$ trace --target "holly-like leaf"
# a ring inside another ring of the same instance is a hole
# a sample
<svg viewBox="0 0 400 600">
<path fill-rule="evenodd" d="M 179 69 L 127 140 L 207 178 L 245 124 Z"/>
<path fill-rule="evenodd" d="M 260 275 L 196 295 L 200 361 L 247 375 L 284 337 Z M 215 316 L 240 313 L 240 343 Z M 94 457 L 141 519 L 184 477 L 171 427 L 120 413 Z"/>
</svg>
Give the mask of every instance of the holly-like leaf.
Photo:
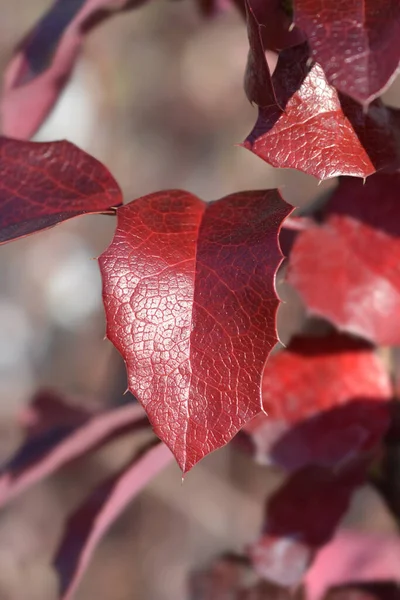
<svg viewBox="0 0 400 600">
<path fill-rule="evenodd" d="M 121 190 L 109 171 L 97 160 L 67 141 L 44 143 L 26 142 L 0 137 L 0 244 L 49 228 L 74 217 L 86 214 L 108 213 L 112 207 L 118 207 L 122 201 Z"/>
<path fill-rule="evenodd" d="M 389 376 L 384 365 L 369 344 L 344 335 L 332 334 L 325 337 L 295 337 L 287 348 L 270 357 L 265 367 L 262 386 L 263 405 L 265 414 L 260 414 L 243 429 L 253 438 L 257 459 L 262 463 L 273 463 L 291 471 L 310 465 L 336 467 L 372 452 L 379 444 L 388 429 L 390 421 L 390 402 L 393 392 Z"/>
<path fill-rule="evenodd" d="M 264 532 L 261 538 L 248 549 L 256 571 L 265 578 L 279 585 L 292 586 L 299 584 L 319 548 L 329 541 L 347 508 L 352 494 L 356 487 L 362 484 L 365 478 L 366 462 L 357 461 L 343 469 L 327 469 L 320 467 L 308 467 L 293 474 L 274 494 L 267 503 Z"/>
<path fill-rule="evenodd" d="M 133 404 L 114 409 L 95 416 L 71 408 L 67 410 L 66 405 L 56 397 L 46 394 L 45 396 L 39 395 L 32 406 L 35 420 L 27 424 L 26 437 L 24 444 L 0 471 L 0 508 L 31 486 L 53 473 L 69 462 L 86 454 L 107 443 L 117 436 L 146 426 L 148 422 L 140 405 Z M 48 408 L 53 416 L 49 424 L 48 415 Z M 59 419 L 55 420 L 57 412 Z"/>
<path fill-rule="evenodd" d="M 157 434 L 172 450 L 183 472 L 187 472 L 208 453 L 226 444 L 240 428 L 261 410 L 261 375 L 266 358 L 277 340 L 275 319 L 278 302 L 274 284 L 275 273 L 282 259 L 277 238 L 281 222 L 292 211 L 276 190 L 244 192 L 231 195 L 208 205 L 188 192 L 173 190 L 148 195 L 117 210 L 118 224 L 113 242 L 99 259 L 103 280 L 103 295 L 107 320 L 107 336 L 121 353 L 127 365 L 129 389 L 142 403 Z"/>
<path fill-rule="evenodd" d="M 400 3 L 396 0 L 355 0 L 350 2 L 346 0 L 294 0 L 294 21 L 307 34 L 312 56 L 322 67 L 329 82 L 339 90 L 362 104 L 367 104 L 381 94 L 394 78 L 400 62 Z"/>
<path fill-rule="evenodd" d="M 156 475 L 170 463 L 172 456 L 166 445 L 159 443 L 133 459 L 131 463 L 118 474 L 97 487 L 77 511 L 70 516 L 66 526 L 64 535 L 55 556 L 54 563 L 60 582 L 60 596 L 62 600 L 71 600 L 97 546 L 108 529 L 130 502 Z"/>
<path fill-rule="evenodd" d="M 136 7 L 146 0 L 54 0 L 53 4 L 45 15 L 26 36 L 18 46 L 5 72 L 0 109 L 0 115 L 3 133 L 11 137 L 26 139 L 33 135 L 48 115 L 68 80 L 78 57 L 85 35 L 96 25 L 117 11 Z"/>
<path fill-rule="evenodd" d="M 398 195 L 400 183 L 400 174 L 376 174 L 365 182 L 343 178 L 328 204 L 324 223 L 299 233 L 292 249 L 287 280 L 296 288 L 310 312 L 328 319 L 340 329 L 345 330 L 382 345 L 400 344 L 400 276 L 398 266 L 398 258 L 400 251 L 400 205 Z"/>
<path fill-rule="evenodd" d="M 364 583 L 392 581 L 400 582 L 400 541 L 398 535 L 367 533 L 359 531 L 344 530 L 338 533 L 333 540 L 318 552 L 315 562 L 305 577 L 305 583 L 308 600 L 321 600 L 330 587 L 341 586 L 356 583 Z"/>
<path fill-rule="evenodd" d="M 321 179 L 326 179 L 341 175 L 348 175 L 365 178 L 376 171 L 398 163 L 398 150 L 396 136 L 399 130 L 398 114 L 377 101 L 370 106 L 368 113 L 364 112 L 362 107 L 349 98 L 338 94 L 337 90 L 329 84 L 321 66 L 316 63 L 310 65 L 307 43 L 284 51 L 280 55 L 272 81 L 278 104 L 259 108 L 258 118 L 255 126 L 243 145 L 274 167 L 297 169 Z"/>
</svg>

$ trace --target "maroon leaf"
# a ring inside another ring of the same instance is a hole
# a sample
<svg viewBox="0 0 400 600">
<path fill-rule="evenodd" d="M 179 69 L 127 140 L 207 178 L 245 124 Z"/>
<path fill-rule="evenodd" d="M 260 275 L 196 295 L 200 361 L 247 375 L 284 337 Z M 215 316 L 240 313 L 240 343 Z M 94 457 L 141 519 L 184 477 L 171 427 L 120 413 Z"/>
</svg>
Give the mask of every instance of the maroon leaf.
<svg viewBox="0 0 400 600">
<path fill-rule="evenodd" d="M 55 0 L 50 9 L 19 45 L 5 72 L 2 100 L 0 106 L 0 111 L 3 134 L 22 139 L 31 137 L 46 118 L 60 94 L 70 75 L 80 51 L 84 36 L 91 28 L 116 11 L 136 7 L 146 0 Z"/>
<path fill-rule="evenodd" d="M 269 66 L 266 57 L 262 37 L 262 28 L 257 20 L 248 0 L 245 1 L 248 35 L 250 48 L 248 58 L 245 75 L 245 88 L 246 94 L 250 102 L 253 102 L 259 106 L 277 106 L 277 101 L 272 82 Z"/>
<path fill-rule="evenodd" d="M 292 12 L 290 6 L 291 2 L 287 0 L 248 0 L 249 5 L 254 14 L 257 21 L 261 26 L 260 32 L 262 36 L 263 45 L 265 49 L 277 52 L 281 50 L 301 43 L 305 41 L 306 37 L 302 30 L 294 26 Z M 245 13 L 244 0 L 233 0 L 244 15 Z"/>
<path fill-rule="evenodd" d="M 227 443 L 261 408 L 261 377 L 264 364 L 269 352 L 277 340 L 275 319 L 278 302 L 274 284 L 275 273 L 282 259 L 277 239 L 281 221 L 292 211 L 276 190 L 245 192 L 231 195 L 209 205 L 187 192 L 172 190 L 146 196 L 118 210 L 118 226 L 113 242 L 100 259 L 103 282 L 103 294 L 107 320 L 107 335 L 123 356 L 127 365 L 129 389 L 142 403 L 157 434 L 171 448 L 183 472 L 187 472 L 205 455 Z"/>
<path fill-rule="evenodd" d="M 349 98 L 339 96 L 335 88 L 329 85 L 322 69 L 318 64 L 309 65 L 308 45 L 304 44 L 281 52 L 272 80 L 278 105 L 260 108 L 257 123 L 243 145 L 274 167 L 295 168 L 323 180 L 340 175 L 350 175 L 364 178 L 380 169 L 398 163 L 398 153 L 396 135 L 399 129 L 399 119 L 396 111 L 391 111 L 378 101 L 372 105 L 367 113 L 357 104 Z"/>
<path fill-rule="evenodd" d="M 367 180 L 365 185 L 360 181 L 345 178 L 341 181 L 328 206 L 324 225 L 312 227 L 298 235 L 292 250 L 288 275 L 288 280 L 298 291 L 310 312 L 328 319 L 340 329 L 346 330 L 383 345 L 400 344 L 400 277 L 398 267 L 398 258 L 400 251 L 400 205 L 398 195 L 400 174 L 377 174 Z"/>
<path fill-rule="evenodd" d="M 172 459 L 172 455 L 164 444 L 158 444 L 132 461 L 127 467 L 118 474 L 98 487 L 75 513 L 68 520 L 64 536 L 56 553 L 54 564 L 60 579 L 60 592 L 62 600 L 68 600 L 72 597 L 97 546 L 108 529 L 130 502 Z"/>
<path fill-rule="evenodd" d="M 44 143 L 23 142 L 0 136 L 0 244 L 49 228 L 71 218 L 85 214 L 106 213 L 112 208 L 121 205 L 122 195 L 118 185 L 107 169 L 98 161 L 67 141 Z"/>
<path fill-rule="evenodd" d="M 264 370 L 262 389 L 264 414 L 260 414 L 243 429 L 251 436 L 255 445 L 257 458 L 261 462 L 272 462 L 290 471 L 314 464 L 333 468 L 375 450 L 387 430 L 390 422 L 389 402 L 392 397 L 392 385 L 384 365 L 369 344 L 344 335 L 334 334 L 324 337 L 298 337 L 293 339 L 288 348 L 270 357 Z"/>
<path fill-rule="evenodd" d="M 386 581 L 396 581 L 400 583 L 400 540 L 398 535 L 367 533 L 351 530 L 339 532 L 330 543 L 320 550 L 313 565 L 307 574 L 305 580 L 308 600 L 321 600 L 330 587 L 354 583 Z"/>
<path fill-rule="evenodd" d="M 73 460 L 105 444 L 115 437 L 134 430 L 138 427 L 146 427 L 147 421 L 141 407 L 135 403 L 120 408 L 111 410 L 91 418 L 87 415 L 74 423 L 70 421 L 54 423 L 49 427 L 41 427 L 39 432 L 36 427 L 32 431 L 29 427 L 25 443 L 10 461 L 0 471 L 0 508 L 31 486 Z M 65 416 L 65 410 L 60 412 L 60 417 Z"/>
<path fill-rule="evenodd" d="M 380 95 L 393 79 L 400 62 L 400 3 L 396 0 L 311 0 L 294 0 L 294 15 L 296 24 L 307 34 L 313 58 L 322 66 L 329 82 L 338 89 L 363 104 L 367 104 Z"/>
<path fill-rule="evenodd" d="M 268 500 L 264 534 L 249 550 L 252 561 L 257 572 L 263 577 L 280 585 L 294 586 L 298 584 L 302 579 L 317 550 L 331 538 L 339 521 L 347 509 L 352 493 L 365 479 L 365 465 L 361 460 L 343 469 L 327 469 L 319 467 L 308 467 L 291 475 L 290 479 Z"/>
</svg>

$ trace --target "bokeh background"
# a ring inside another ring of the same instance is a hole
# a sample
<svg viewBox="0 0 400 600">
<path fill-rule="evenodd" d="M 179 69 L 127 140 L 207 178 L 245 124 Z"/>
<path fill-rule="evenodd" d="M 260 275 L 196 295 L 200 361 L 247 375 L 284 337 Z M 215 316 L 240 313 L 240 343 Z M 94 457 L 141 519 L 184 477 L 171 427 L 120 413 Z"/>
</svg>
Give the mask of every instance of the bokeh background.
<svg viewBox="0 0 400 600">
<path fill-rule="evenodd" d="M 69 139 L 101 160 L 113 173 L 124 191 L 126 201 L 163 188 L 184 188 L 209 201 L 235 191 L 279 186 L 286 201 L 303 208 L 334 185 L 331 181 L 318 186 L 315 179 L 293 171 L 277 171 L 237 145 L 249 133 L 257 114 L 243 93 L 243 76 L 247 53 L 246 28 L 240 16 L 233 8 L 208 21 L 202 17 L 193 0 L 153 0 L 139 9 L 112 18 L 91 33 L 73 77 L 52 114 L 35 139 L 40 140 Z M 104 336 L 105 328 L 97 257 L 111 241 L 115 222 L 109 217 L 92 216 L 65 223 L 58 228 L 0 247 L 0 459 L 5 460 L 19 444 L 21 435 L 15 416 L 40 386 L 52 387 L 71 398 L 95 409 L 120 403 L 126 384 L 123 362 Z M 230 446 L 206 458 L 181 484 L 180 472 L 174 464 L 163 472 L 118 520 L 98 549 L 76 598 L 82 600 L 195 600 L 187 585 L 190 574 L 209 565 L 222 551 L 241 552 L 259 533 L 265 498 L 283 479 L 279 472 L 257 466 L 247 455 Z M 0 514 L 0 600 L 56 600 L 56 582 L 48 561 L 61 533 L 65 517 L 101 479 L 119 466 L 129 456 L 133 441 L 129 437 L 83 461 L 77 462 L 24 495 Z M 51 0 L 0 0 L 0 71 L 4 68 L 17 42 L 48 7 Z M 370 530 L 389 531 L 396 527 L 376 493 L 366 485 L 357 495 L 344 522 Z M 278 284 L 281 297 L 288 302 L 279 309 L 279 330 L 283 342 L 303 323 L 303 310 L 280 276 Z M 392 105 L 400 105 L 400 87 L 397 81 L 385 96 Z"/>
</svg>

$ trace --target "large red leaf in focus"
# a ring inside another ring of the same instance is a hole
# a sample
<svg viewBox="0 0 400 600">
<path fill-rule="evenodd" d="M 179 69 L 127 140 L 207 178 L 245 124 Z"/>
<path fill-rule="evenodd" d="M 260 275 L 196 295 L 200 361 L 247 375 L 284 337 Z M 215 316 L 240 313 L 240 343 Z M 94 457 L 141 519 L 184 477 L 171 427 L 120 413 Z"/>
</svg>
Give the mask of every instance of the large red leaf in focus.
<svg viewBox="0 0 400 600">
<path fill-rule="evenodd" d="M 0 137 L 0 244 L 49 228 L 71 218 L 85 214 L 108 213 L 111 208 L 119 206 L 122 201 L 121 190 L 109 171 L 97 160 L 67 141 L 43 143 L 26 142 Z"/>
<path fill-rule="evenodd" d="M 134 8 L 146 0 L 56 0 L 44 16 L 25 37 L 19 45 L 5 72 L 0 109 L 0 115 L 3 133 L 11 137 L 24 139 L 32 136 L 43 122 L 51 110 L 68 80 L 79 54 L 85 34 L 107 17 L 119 10 Z"/>
<path fill-rule="evenodd" d="M 326 179 L 341 175 L 350 175 L 364 178 L 381 169 L 398 163 L 398 151 L 396 133 L 399 129 L 398 112 L 385 107 L 379 100 L 372 104 L 367 113 L 356 102 L 345 96 L 340 96 L 335 88 L 329 84 L 321 66 L 316 63 L 310 65 L 307 43 L 284 51 L 280 54 L 272 82 L 278 105 L 262 106 L 259 110 L 256 125 L 242 145 L 274 167 L 297 169 L 321 179 Z"/>
<path fill-rule="evenodd" d="M 328 319 L 340 329 L 348 331 L 382 345 L 398 345 L 400 341 L 400 275 L 398 267 L 400 252 L 400 205 L 399 200 L 400 174 L 376 174 L 363 185 L 361 181 L 346 179 L 341 180 L 328 205 L 324 223 L 299 233 L 291 253 L 288 275 L 288 280 L 298 292 L 310 312 Z"/>
<path fill-rule="evenodd" d="M 0 508 L 2 507 L 28 488 L 56 471 L 73 460 L 87 454 L 104 445 L 116 437 L 147 426 L 148 422 L 140 405 L 131 404 L 95 415 L 70 407 L 57 397 L 48 393 L 41 393 L 35 399 L 29 410 L 29 419 L 25 419 L 25 439 L 23 444 L 9 461 L 0 468 Z"/>
<path fill-rule="evenodd" d="M 71 600 L 97 546 L 108 529 L 132 500 L 156 475 L 170 463 L 172 456 L 168 448 L 163 444 L 159 443 L 134 458 L 132 462 L 119 473 L 97 487 L 77 511 L 71 515 L 67 523 L 64 535 L 55 556 L 54 564 L 60 580 L 60 596 L 62 600 Z"/>
<path fill-rule="evenodd" d="M 305 578 L 305 583 L 307 594 L 307 600 L 321 600 L 330 587 L 341 586 L 353 583 L 361 583 L 395 581 L 400 582 L 400 541 L 398 535 L 367 533 L 359 531 L 345 530 L 337 533 L 333 540 L 318 552 L 316 559 Z"/>
<path fill-rule="evenodd" d="M 241 427 L 261 411 L 261 375 L 266 358 L 277 340 L 275 319 L 278 302 L 274 284 L 276 270 L 282 259 L 277 237 L 281 222 L 292 211 L 276 190 L 236 193 L 208 205 L 188 192 L 172 190 L 146 196 L 118 210 L 118 224 L 114 240 L 99 259 L 103 280 L 103 295 L 107 320 L 107 336 L 124 357 L 127 366 L 129 388 L 142 403 L 157 434 L 172 450 L 183 472 L 187 472 L 205 455 L 227 443 Z"/>
<path fill-rule="evenodd" d="M 273 463 L 291 471 L 313 464 L 328 467 L 335 467 L 373 451 L 387 431 L 390 421 L 389 403 L 393 394 L 390 379 L 385 366 L 369 344 L 344 335 L 334 334 L 322 338 L 301 336 L 293 339 L 287 348 L 270 357 L 265 367 L 262 385 L 263 408 L 266 414 L 260 414 L 244 428 L 254 442 L 257 459 L 262 463 Z"/>
<path fill-rule="evenodd" d="M 338 89 L 363 104 L 367 104 L 383 92 L 393 79 L 400 62 L 400 4 L 398 0 L 294 0 L 294 22 L 307 34 L 312 56 L 323 68 L 329 82 Z"/>
<path fill-rule="evenodd" d="M 266 509 L 264 533 L 249 549 L 250 556 L 255 569 L 263 577 L 280 585 L 291 586 L 299 584 L 319 548 L 328 542 L 348 507 L 350 499 L 355 489 L 364 482 L 367 462 L 356 461 L 340 469 L 330 469 L 313 466 L 295 472 L 268 500 Z"/>
</svg>

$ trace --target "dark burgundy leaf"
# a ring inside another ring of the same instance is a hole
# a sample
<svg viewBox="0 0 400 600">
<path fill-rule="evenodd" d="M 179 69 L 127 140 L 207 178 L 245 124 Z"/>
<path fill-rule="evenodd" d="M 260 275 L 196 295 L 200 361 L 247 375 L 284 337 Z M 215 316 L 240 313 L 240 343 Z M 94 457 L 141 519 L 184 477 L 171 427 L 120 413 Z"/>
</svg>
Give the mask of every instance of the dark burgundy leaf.
<svg viewBox="0 0 400 600">
<path fill-rule="evenodd" d="M 164 444 L 158 444 L 135 458 L 131 463 L 119 473 L 98 487 L 94 491 L 77 511 L 68 520 L 63 538 L 56 553 L 54 564 L 60 580 L 60 593 L 62 600 L 70 600 L 74 593 L 86 569 L 97 546 L 108 529 L 130 502 L 161 470 L 167 466 L 172 458 L 170 451 Z"/>
<path fill-rule="evenodd" d="M 305 36 L 302 30 L 294 26 L 291 5 L 291 0 L 248 0 L 248 3 L 254 14 L 257 21 L 261 26 L 261 33 L 264 49 L 276 52 L 281 50 L 301 43 L 305 40 Z M 244 4 L 244 0 L 233 0 L 243 13 L 245 13 Z"/>
<path fill-rule="evenodd" d="M 307 600 L 321 600 L 330 587 L 341 586 L 356 583 L 362 583 L 394 581 L 400 582 L 400 540 L 398 535 L 367 533 L 349 530 L 339 532 L 332 541 L 318 552 L 314 563 L 305 578 L 305 584 L 307 591 Z"/>
<path fill-rule="evenodd" d="M 339 96 L 335 88 L 329 85 L 322 69 L 318 64 L 309 65 L 308 45 L 304 44 L 281 52 L 272 80 L 278 105 L 260 108 L 256 125 L 243 145 L 274 167 L 295 168 L 323 180 L 340 175 L 350 175 L 364 178 L 380 169 L 398 164 L 398 147 L 396 136 L 399 130 L 398 114 L 376 100 L 365 114 L 362 107 L 349 98 Z"/>
<path fill-rule="evenodd" d="M 63 423 L 61 419 L 67 413 L 65 408 L 61 410 L 59 422 L 37 427 L 28 427 L 26 439 L 23 445 L 6 465 L 2 467 L 0 474 L 0 507 L 4 505 L 19 494 L 71 461 L 105 444 L 115 437 L 134 430 L 138 427 L 145 427 L 148 422 L 144 415 L 142 408 L 136 404 L 132 404 L 105 412 L 97 416 L 83 415 L 73 423 L 71 417 Z M 57 406 L 53 403 L 52 411 L 56 410 Z M 48 415 L 44 413 L 45 421 Z M 47 400 L 46 405 L 50 406 Z"/>
<path fill-rule="evenodd" d="M 67 141 L 44 143 L 24 142 L 0 137 L 0 244 L 49 228 L 71 218 L 85 214 L 106 213 L 113 207 L 119 206 L 122 201 L 122 195 L 118 185 L 107 169 L 98 161 Z"/>
<path fill-rule="evenodd" d="M 299 293 L 310 312 L 329 320 L 342 330 L 346 330 L 383 345 L 400 344 L 400 276 L 398 266 L 398 259 L 400 251 L 400 206 L 398 194 L 400 183 L 400 174 L 377 174 L 367 180 L 366 184 L 352 179 L 343 179 L 328 205 L 324 225 L 309 228 L 298 235 L 291 254 L 288 276 L 288 280 Z"/>
<path fill-rule="evenodd" d="M 118 210 L 118 226 L 113 242 L 100 259 L 103 282 L 103 294 L 107 320 L 107 336 L 123 356 L 127 365 L 129 389 L 142 403 L 157 434 L 173 451 L 182 470 L 186 472 L 208 453 L 226 444 L 261 408 L 261 377 L 265 360 L 277 340 L 275 319 L 278 302 L 274 284 L 275 273 L 282 259 L 277 238 L 281 222 L 292 211 L 276 190 L 236 193 L 209 205 L 187 192 L 172 190 L 146 196 Z"/>
<path fill-rule="evenodd" d="M 393 393 L 389 376 L 384 365 L 369 344 L 344 335 L 334 334 L 323 337 L 295 337 L 287 348 L 269 358 L 264 371 L 262 387 L 264 414 L 260 414 L 243 429 L 253 438 L 257 457 L 260 462 L 276 464 L 290 471 L 314 464 L 329 467 L 334 467 L 369 453 L 375 449 L 388 429 L 391 414 L 389 402 Z"/>
<path fill-rule="evenodd" d="M 248 0 L 245 0 L 247 23 L 248 35 L 250 48 L 247 63 L 245 77 L 245 90 L 249 101 L 254 103 L 261 107 L 277 106 L 277 101 L 272 82 L 269 66 L 266 57 L 262 37 L 262 27 L 258 22 Z"/>
<path fill-rule="evenodd" d="M 116 11 L 136 7 L 146 0 L 55 0 L 50 9 L 19 45 L 5 72 L 2 98 L 0 106 L 0 111 L 3 134 L 13 137 L 25 139 L 32 136 L 47 116 L 60 94 L 71 73 L 80 51 L 84 36 L 91 28 Z"/>
<path fill-rule="evenodd" d="M 319 547 L 329 540 L 347 508 L 354 489 L 364 482 L 366 465 L 361 461 L 357 462 L 342 469 L 327 469 L 320 467 L 308 467 L 293 474 L 268 501 L 267 505 L 264 534 L 250 549 L 250 555 L 256 571 L 263 577 L 280 585 L 294 586 L 301 581 Z"/>
<path fill-rule="evenodd" d="M 363 104 L 367 104 L 377 97 L 389 85 L 395 74 L 400 62 L 400 4 L 398 0 L 294 0 L 294 16 L 296 24 L 306 33 L 313 58 L 322 66 L 329 82 L 339 90 Z"/>
<path fill-rule="evenodd" d="M 344 587 L 336 587 L 331 589 L 325 597 L 324 600 L 400 600 L 400 590 L 399 586 L 393 583 L 379 583 L 377 584 L 355 584 Z"/>
</svg>

